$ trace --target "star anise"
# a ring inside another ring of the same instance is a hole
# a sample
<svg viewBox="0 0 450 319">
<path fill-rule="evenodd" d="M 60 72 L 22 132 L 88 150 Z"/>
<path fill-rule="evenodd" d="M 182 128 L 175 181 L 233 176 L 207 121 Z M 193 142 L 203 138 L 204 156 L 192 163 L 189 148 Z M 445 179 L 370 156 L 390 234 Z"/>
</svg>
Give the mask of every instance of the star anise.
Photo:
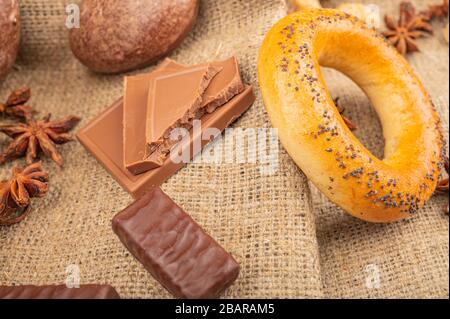
<svg viewBox="0 0 450 319">
<path fill-rule="evenodd" d="M 442 179 L 440 180 L 436 188 L 436 191 L 444 193 L 449 191 L 449 179 L 448 177 L 444 179 Z M 444 161 L 444 167 L 447 173 L 448 175 L 449 173 L 449 159 L 447 156 Z"/>
<path fill-rule="evenodd" d="M 441 180 L 437 186 L 436 190 L 440 192 L 444 192 L 449 191 L 449 179 L 447 178 L 442 180 Z"/>
<path fill-rule="evenodd" d="M 392 16 L 386 15 L 385 18 L 385 23 L 389 30 L 383 33 L 390 43 L 395 46 L 397 50 L 400 54 L 405 55 L 406 53 L 419 51 L 419 48 L 415 40 L 429 33 L 433 33 L 433 28 L 421 15 L 417 13 L 413 5 L 409 2 L 402 2 L 400 5 L 400 16 L 397 23 Z"/>
<path fill-rule="evenodd" d="M 32 112 L 32 107 L 25 105 L 31 97 L 31 90 L 27 87 L 22 87 L 12 92 L 5 103 L 0 103 L 0 113 L 16 117 L 24 118 L 27 114 Z"/>
<path fill-rule="evenodd" d="M 353 131 L 357 129 L 357 127 L 349 118 L 344 115 L 345 111 L 345 108 L 340 106 L 339 103 L 339 97 L 338 97 L 334 99 L 334 102 L 341 116 L 345 123 L 351 131 Z"/>
<path fill-rule="evenodd" d="M 12 175 L 11 179 L 0 182 L 0 225 L 9 225 L 17 223 L 23 220 L 31 210 L 30 207 L 30 199 L 34 197 L 41 197 L 45 196 L 48 190 L 48 181 L 49 177 L 47 173 L 43 171 L 41 163 L 39 162 L 28 166 L 24 170 L 17 167 L 12 168 Z"/>
<path fill-rule="evenodd" d="M 441 194 L 450 192 L 449 191 L 449 179 L 448 177 L 444 179 L 442 179 L 440 180 L 436 188 L 436 194 Z M 446 157 L 444 160 L 444 167 L 447 174 L 448 176 L 449 172 L 449 157 Z M 443 211 L 447 214 L 449 214 L 449 205 L 448 203 L 446 207 Z"/>
<path fill-rule="evenodd" d="M 49 157 L 61 167 L 64 161 L 55 144 L 64 144 L 74 140 L 68 132 L 75 127 L 80 120 L 78 116 L 69 116 L 60 120 L 50 121 L 51 115 L 49 114 L 39 121 L 35 121 L 31 114 L 27 114 L 25 123 L 19 123 L 0 125 L 0 131 L 14 139 L 0 156 L 0 165 L 8 161 L 22 156 L 26 154 L 26 160 L 28 164 L 33 163 L 37 158 L 39 151 L 42 151 L 45 155 Z"/>
<path fill-rule="evenodd" d="M 443 19 L 447 17 L 448 17 L 449 11 L 449 1 L 447 0 L 443 0 L 443 3 L 438 5 L 430 5 L 428 6 L 428 10 L 422 11 L 421 14 L 426 20 L 430 20 L 434 18 Z"/>
</svg>

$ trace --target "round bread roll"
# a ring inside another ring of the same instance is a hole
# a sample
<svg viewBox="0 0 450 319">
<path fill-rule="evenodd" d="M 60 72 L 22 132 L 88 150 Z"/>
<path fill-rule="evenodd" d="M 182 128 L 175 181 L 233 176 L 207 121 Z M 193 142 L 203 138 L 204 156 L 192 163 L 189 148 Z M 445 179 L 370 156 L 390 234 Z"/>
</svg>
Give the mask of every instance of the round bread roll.
<svg viewBox="0 0 450 319">
<path fill-rule="evenodd" d="M 75 56 L 85 65 L 92 70 L 101 73 L 115 73 L 127 71 L 146 66 L 169 53 L 179 45 L 193 27 L 197 17 L 199 6 L 199 0 L 143 0 L 139 1 L 127 0 L 84 0 L 81 5 L 80 20 L 80 28 L 75 28 L 70 31 L 70 45 Z"/>
<path fill-rule="evenodd" d="M 278 129 L 280 140 L 297 165 L 328 198 L 354 216 L 370 222 L 391 222 L 412 216 L 428 200 L 435 190 L 443 164 L 443 139 L 439 118 L 425 89 L 405 59 L 375 31 L 356 18 L 337 10 L 311 9 L 294 13 L 283 19 L 270 30 L 262 44 L 258 65 L 259 81 L 265 105 L 273 126 Z M 335 68 L 350 77 L 362 88 L 372 102 L 382 124 L 385 141 L 384 160 L 378 159 L 366 149 L 345 124 L 329 93 L 319 66 Z"/>
<path fill-rule="evenodd" d="M 19 4 L 17 0 L 0 0 L 0 76 L 0 80 L 3 79 L 10 70 L 16 59 L 19 48 L 20 40 L 20 31 L 21 25 Z"/>
</svg>

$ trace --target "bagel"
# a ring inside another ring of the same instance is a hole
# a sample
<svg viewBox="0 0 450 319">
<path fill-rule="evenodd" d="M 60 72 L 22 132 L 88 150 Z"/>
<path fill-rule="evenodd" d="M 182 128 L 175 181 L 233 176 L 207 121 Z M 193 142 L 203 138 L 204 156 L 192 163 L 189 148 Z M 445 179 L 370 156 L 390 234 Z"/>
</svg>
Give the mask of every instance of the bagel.
<svg viewBox="0 0 450 319">
<path fill-rule="evenodd" d="M 429 96 L 405 59 L 376 32 L 357 19 L 340 11 L 328 9 L 309 9 L 293 13 L 280 21 L 268 32 L 261 47 L 258 63 L 259 85 L 270 120 L 278 132 L 281 143 L 298 166 L 317 187 L 332 201 L 354 216 L 369 222 L 391 222 L 411 217 L 422 207 L 435 190 L 443 163 L 444 144 L 440 121 Z M 380 160 L 368 151 L 346 126 L 329 93 L 319 66 L 331 67 L 345 74 L 358 84 L 372 102 L 381 122 L 385 140 L 384 159 Z"/>
</svg>

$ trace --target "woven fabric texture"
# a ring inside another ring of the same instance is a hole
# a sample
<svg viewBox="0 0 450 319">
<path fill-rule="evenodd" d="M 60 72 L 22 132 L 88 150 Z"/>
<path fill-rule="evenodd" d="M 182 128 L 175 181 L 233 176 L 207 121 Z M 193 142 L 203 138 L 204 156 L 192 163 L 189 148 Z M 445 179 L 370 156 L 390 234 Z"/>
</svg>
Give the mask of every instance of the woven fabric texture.
<svg viewBox="0 0 450 319">
<path fill-rule="evenodd" d="M 188 165 L 161 187 L 241 263 L 241 273 L 235 284 L 224 293 L 225 298 L 409 297 L 448 297 L 448 218 L 442 211 L 447 198 L 436 196 L 413 220 L 387 225 L 371 225 L 348 216 L 322 196 L 306 178 L 280 145 L 278 170 L 273 174 L 262 174 L 259 164 L 209 164 L 198 162 Z M 113 285 L 124 298 L 167 298 L 171 297 L 128 252 L 113 233 L 111 227 L 111 218 L 131 202 L 131 198 L 77 141 L 60 147 L 66 162 L 62 170 L 46 158 L 43 163 L 50 176 L 50 191 L 46 198 L 33 200 L 33 213 L 19 225 L 0 228 L 0 285 L 25 284 L 62 284 L 74 266 L 80 269 L 81 283 L 105 283 Z M 100 75 L 90 72 L 73 57 L 68 45 L 68 31 L 65 25 L 67 0 L 21 0 L 23 24 L 21 51 L 14 70 L 0 85 L 0 101 L 15 87 L 26 85 L 32 88 L 33 96 L 30 102 L 38 111 L 52 113 L 55 119 L 72 113 L 83 117 L 80 128 L 122 95 L 123 75 Z M 253 85 L 258 99 L 250 110 L 232 126 L 242 128 L 270 128 L 258 87 L 256 66 L 259 47 L 267 30 L 288 12 L 284 0 L 203 0 L 195 29 L 170 57 L 184 64 L 194 64 L 237 55 L 245 82 Z M 448 141 L 448 46 L 438 31 L 436 36 L 419 41 L 424 52 L 410 56 L 410 62 L 428 89 L 443 119 Z M 331 70 L 324 70 L 332 95 L 341 97 L 341 101 L 360 128 L 355 133 L 371 151 L 382 157 L 383 139 L 380 124 L 366 97 L 349 79 Z M 397 1 L 376 1 L 383 12 L 397 12 Z M 369 287 L 366 280 L 379 272 L 380 287 Z M 0 167 L 0 178 L 5 179 L 10 173 L 11 163 Z M 0 147 L 5 147 L 9 140 L 0 136 Z M 324 1 L 326 6 L 335 6 L 340 1 Z M 235 152 L 235 147 L 225 148 L 223 152 Z M 421 7 L 427 1 L 415 1 Z M 224 136 L 225 144 L 233 137 Z M 13 164 L 25 165 L 20 159 Z M 149 71 L 151 67 L 133 73 Z"/>
</svg>

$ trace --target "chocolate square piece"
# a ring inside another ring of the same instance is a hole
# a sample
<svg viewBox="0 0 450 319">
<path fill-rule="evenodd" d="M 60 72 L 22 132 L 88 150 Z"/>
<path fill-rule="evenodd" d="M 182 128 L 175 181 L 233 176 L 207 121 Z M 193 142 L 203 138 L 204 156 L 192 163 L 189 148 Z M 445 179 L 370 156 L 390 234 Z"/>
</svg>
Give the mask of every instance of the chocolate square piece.
<svg viewBox="0 0 450 319">
<path fill-rule="evenodd" d="M 214 78 L 207 89 L 204 94 L 203 107 L 206 108 L 207 113 L 212 113 L 216 108 L 221 106 L 243 91 L 245 87 L 242 81 L 238 64 L 236 57 L 231 57 L 231 58 L 221 61 L 212 62 L 211 65 L 222 69 L 220 73 L 214 77 Z"/>
<path fill-rule="evenodd" d="M 169 155 L 173 146 L 178 142 L 170 138 L 170 132 L 177 128 L 191 129 L 194 121 L 202 118 L 205 114 L 214 112 L 217 108 L 222 106 L 245 89 L 240 74 L 237 59 L 233 57 L 226 60 L 213 62 L 209 64 L 194 66 L 175 72 L 167 72 L 163 75 L 155 76 L 150 83 L 148 101 L 147 128 L 148 142 L 145 162 L 147 167 L 153 168 L 160 167 Z M 198 83 L 199 74 L 204 78 Z M 206 73 L 198 71 L 203 70 L 211 70 Z M 216 74 L 212 78 L 206 74 Z M 211 80 L 206 88 L 207 80 Z"/>
<path fill-rule="evenodd" d="M 159 188 L 157 186 L 113 218 L 113 229 L 123 243 L 128 249 L 161 284 L 176 297 L 193 299 L 204 298 L 215 298 L 235 280 L 239 273 L 239 266 L 232 256 L 223 249 L 214 239 L 204 232 L 198 224 L 178 206 Z"/>
<path fill-rule="evenodd" d="M 148 99 L 146 126 L 146 131 L 147 143 L 153 151 L 147 152 L 148 157 L 162 141 L 169 136 L 171 130 L 189 121 L 189 116 L 202 106 L 203 99 L 203 95 L 213 79 L 222 69 L 208 64 L 187 68 L 174 72 L 170 72 L 154 77 L 150 84 Z"/>
<path fill-rule="evenodd" d="M 149 93 L 149 85 L 156 76 L 166 73 L 184 69 L 185 67 L 169 59 L 165 59 L 153 72 L 139 75 L 125 77 L 124 84 L 123 123 L 123 133 L 124 149 L 123 153 L 125 165 L 130 172 L 136 175 L 154 168 L 154 164 L 145 160 L 147 150 L 146 131 L 147 104 Z"/>
</svg>

